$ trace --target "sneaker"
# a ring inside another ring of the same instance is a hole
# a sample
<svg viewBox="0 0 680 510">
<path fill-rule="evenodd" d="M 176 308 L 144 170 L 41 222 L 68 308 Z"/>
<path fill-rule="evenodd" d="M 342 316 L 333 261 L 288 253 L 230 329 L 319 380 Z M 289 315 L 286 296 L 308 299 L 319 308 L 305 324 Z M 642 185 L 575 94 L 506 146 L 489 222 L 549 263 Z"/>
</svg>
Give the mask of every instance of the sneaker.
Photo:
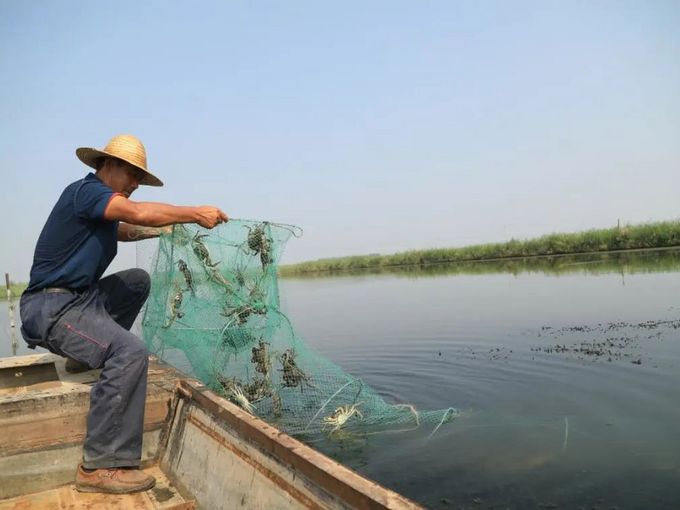
<svg viewBox="0 0 680 510">
<path fill-rule="evenodd" d="M 155 484 L 155 478 L 136 468 L 103 468 L 92 471 L 84 471 L 82 464 L 78 466 L 75 485 L 76 489 L 81 492 L 91 492 L 121 494 L 144 491 L 152 488 Z"/>
<path fill-rule="evenodd" d="M 69 357 L 66 358 L 65 368 L 66 372 L 74 374 L 83 372 L 91 370 L 89 366 L 85 364 L 79 362 Z"/>
</svg>

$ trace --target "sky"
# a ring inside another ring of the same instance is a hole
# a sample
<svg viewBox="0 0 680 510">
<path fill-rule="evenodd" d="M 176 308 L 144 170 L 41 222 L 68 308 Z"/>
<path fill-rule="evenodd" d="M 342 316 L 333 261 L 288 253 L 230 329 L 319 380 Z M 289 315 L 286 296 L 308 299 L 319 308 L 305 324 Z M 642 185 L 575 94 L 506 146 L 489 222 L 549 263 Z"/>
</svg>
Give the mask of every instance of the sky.
<svg viewBox="0 0 680 510">
<path fill-rule="evenodd" d="M 63 188 L 89 171 L 75 156 L 77 146 L 104 148 L 111 135 L 133 133 L 146 144 L 149 168 L 166 183 L 162 188 L 141 187 L 131 199 L 186 205 L 218 205 L 231 217 L 288 223 L 303 227 L 304 237 L 290 240 L 283 263 L 337 256 L 469 245 L 626 224 L 680 218 L 680 1 L 414 1 L 176 2 L 0 0 L 0 272 L 9 272 L 14 281 L 27 281 L 37 236 Z M 111 269 L 116 270 L 135 265 L 135 243 L 125 243 Z"/>
</svg>

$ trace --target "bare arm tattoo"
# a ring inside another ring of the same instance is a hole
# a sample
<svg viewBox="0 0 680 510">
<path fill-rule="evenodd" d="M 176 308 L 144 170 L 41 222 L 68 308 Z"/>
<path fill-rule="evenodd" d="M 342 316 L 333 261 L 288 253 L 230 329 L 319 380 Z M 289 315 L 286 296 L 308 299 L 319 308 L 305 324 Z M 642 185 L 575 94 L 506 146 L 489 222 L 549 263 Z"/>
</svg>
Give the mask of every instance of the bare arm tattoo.
<svg viewBox="0 0 680 510">
<path fill-rule="evenodd" d="M 157 237 L 164 233 L 170 233 L 172 228 L 173 227 L 148 227 L 123 223 L 120 222 L 118 232 L 118 241 L 137 241 Z"/>
</svg>

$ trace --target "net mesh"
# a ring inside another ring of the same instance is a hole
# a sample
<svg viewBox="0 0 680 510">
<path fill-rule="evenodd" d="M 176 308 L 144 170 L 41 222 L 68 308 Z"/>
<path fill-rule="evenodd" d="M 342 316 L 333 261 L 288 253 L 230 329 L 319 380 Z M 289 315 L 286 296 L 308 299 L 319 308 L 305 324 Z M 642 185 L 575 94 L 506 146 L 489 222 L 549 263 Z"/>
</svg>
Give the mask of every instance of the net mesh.
<svg viewBox="0 0 680 510">
<path fill-rule="evenodd" d="M 160 358 L 195 376 L 212 389 L 241 407 L 291 435 L 356 433 L 361 434 L 414 430 L 429 422 L 430 434 L 458 414 L 455 409 L 422 412 L 409 405 L 388 403 L 360 379 L 352 376 L 305 344 L 295 333 L 290 321 L 280 310 L 277 277 L 277 265 L 285 245 L 291 236 L 301 233 L 296 227 L 266 222 L 231 220 L 211 231 L 199 227 L 176 225 L 171 235 L 164 235 L 155 243 L 138 243 L 138 263 L 148 269 L 151 276 L 151 291 L 142 319 L 143 337 L 150 350 Z"/>
</svg>

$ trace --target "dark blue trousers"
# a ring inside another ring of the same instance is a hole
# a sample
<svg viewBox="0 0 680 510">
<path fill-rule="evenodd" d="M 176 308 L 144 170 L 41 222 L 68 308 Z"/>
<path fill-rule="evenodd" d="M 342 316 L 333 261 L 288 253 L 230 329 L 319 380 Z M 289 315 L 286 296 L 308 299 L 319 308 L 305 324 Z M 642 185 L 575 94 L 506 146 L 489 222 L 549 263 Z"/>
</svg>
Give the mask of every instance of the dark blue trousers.
<svg viewBox="0 0 680 510">
<path fill-rule="evenodd" d="M 29 346 L 41 346 L 57 354 L 70 357 L 92 368 L 103 368 L 98 381 L 92 388 L 83 457 L 83 466 L 90 469 L 107 467 L 138 466 L 141 460 L 141 453 L 147 380 L 148 352 L 142 341 L 129 331 L 149 294 L 150 282 L 148 274 L 140 269 L 130 269 L 103 278 L 92 288 L 82 292 L 35 292 L 22 295 L 20 306 L 23 335 Z"/>
</svg>

